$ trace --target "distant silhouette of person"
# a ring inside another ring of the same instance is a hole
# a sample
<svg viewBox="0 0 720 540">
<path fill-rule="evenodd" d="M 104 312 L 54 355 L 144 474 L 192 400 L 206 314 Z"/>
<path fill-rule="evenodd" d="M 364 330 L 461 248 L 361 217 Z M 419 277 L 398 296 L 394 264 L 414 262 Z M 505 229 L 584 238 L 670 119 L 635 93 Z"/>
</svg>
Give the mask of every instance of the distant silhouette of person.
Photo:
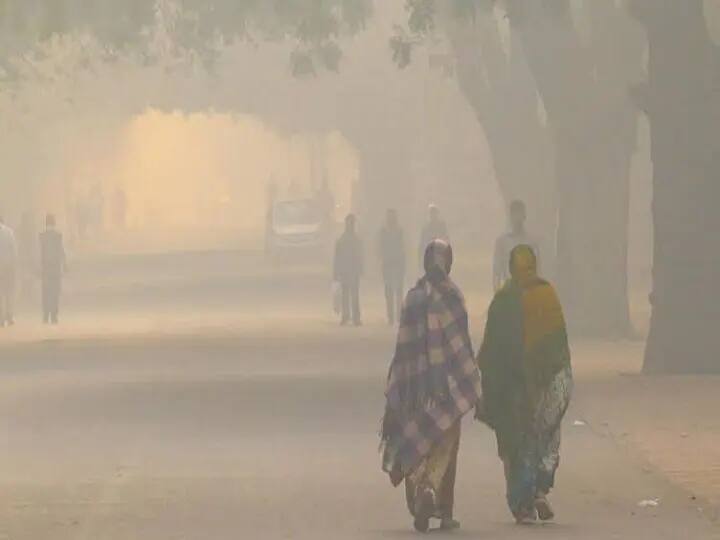
<svg viewBox="0 0 720 540">
<path fill-rule="evenodd" d="M 336 243 L 334 258 L 334 280 L 340 284 L 342 297 L 342 314 L 341 325 L 347 325 L 352 321 L 357 327 L 362 324 L 359 292 L 360 280 L 364 270 L 364 257 L 362 243 L 356 231 L 356 217 L 351 214 L 346 217 L 345 224 L 345 230 Z"/>
<path fill-rule="evenodd" d="M 46 324 L 50 323 L 55 324 L 59 323 L 60 300 L 63 276 L 66 266 L 66 256 L 62 234 L 56 230 L 56 220 L 54 215 L 50 214 L 46 217 L 46 230 L 39 235 L 41 268 L 42 294 L 43 320 Z"/>
<path fill-rule="evenodd" d="M 21 294 L 23 298 L 28 299 L 33 296 L 33 284 L 37 267 L 37 246 L 38 234 L 35 221 L 31 212 L 25 212 L 22 217 L 20 225 L 17 232 L 18 256 L 18 269 L 20 282 Z"/>
<path fill-rule="evenodd" d="M 4 219 L 0 216 L 0 327 L 11 326 L 14 324 L 14 303 L 17 257 L 17 246 L 14 231 L 4 223 Z"/>
<path fill-rule="evenodd" d="M 450 241 L 447 225 L 441 215 L 439 208 L 432 203 L 428 208 L 428 220 L 424 225 L 421 234 L 418 249 L 418 257 L 421 264 L 423 264 L 425 252 L 428 245 L 434 240 L 442 240 L 446 242 Z"/>
<path fill-rule="evenodd" d="M 536 257 L 539 271 L 541 269 L 540 265 L 541 255 L 538 242 L 526 231 L 526 223 L 527 215 L 525 203 L 519 200 L 515 200 L 510 204 L 509 213 L 510 230 L 498 238 L 495 247 L 493 269 L 493 285 L 495 291 L 499 290 L 510 277 L 510 255 L 513 249 L 520 245 L 525 245 L 530 246 Z"/>
<path fill-rule="evenodd" d="M 404 233 L 398 221 L 398 216 L 396 210 L 388 209 L 385 222 L 380 231 L 378 244 L 385 290 L 388 324 L 393 325 L 401 312 L 404 292 L 404 283 L 406 268 L 406 251 Z"/>
</svg>

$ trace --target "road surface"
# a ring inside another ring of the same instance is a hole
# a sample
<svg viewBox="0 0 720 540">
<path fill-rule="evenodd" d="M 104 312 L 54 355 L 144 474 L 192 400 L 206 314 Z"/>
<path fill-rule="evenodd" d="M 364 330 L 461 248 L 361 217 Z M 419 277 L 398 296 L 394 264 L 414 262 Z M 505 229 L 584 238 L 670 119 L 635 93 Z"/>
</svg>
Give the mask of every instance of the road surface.
<svg viewBox="0 0 720 540">
<path fill-rule="evenodd" d="M 401 490 L 394 490 L 380 471 L 377 432 L 383 405 L 383 386 L 395 335 L 382 321 L 379 288 L 371 286 L 365 328 L 338 328 L 328 311 L 327 286 L 323 273 L 282 266 L 271 270 L 252 257 L 205 255 L 187 256 L 198 264 L 148 264 L 110 280 L 103 265 L 78 268 L 69 285 L 68 313 L 61 329 L 43 328 L 20 316 L 19 327 L 0 336 L 0 539 L 29 540 L 399 539 L 414 537 Z M 492 435 L 486 428 L 467 421 L 463 430 L 456 512 L 464 528 L 451 535 L 460 538 L 522 539 L 526 538 L 659 540 L 719 538 L 717 528 L 702 517 L 690 495 L 676 489 L 590 425 L 573 425 L 582 415 L 583 370 L 579 370 L 578 398 L 566 424 L 562 465 L 553 499 L 559 517 L 554 525 L 515 527 L 505 507 L 503 479 Z M 639 508 L 638 501 L 658 498 L 658 507 Z"/>
</svg>

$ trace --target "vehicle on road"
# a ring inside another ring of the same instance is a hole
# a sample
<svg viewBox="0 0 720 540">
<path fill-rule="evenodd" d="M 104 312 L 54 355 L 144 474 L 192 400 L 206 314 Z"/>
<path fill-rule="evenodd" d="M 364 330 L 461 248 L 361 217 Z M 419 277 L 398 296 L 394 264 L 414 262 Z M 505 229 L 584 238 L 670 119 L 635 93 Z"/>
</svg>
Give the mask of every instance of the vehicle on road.
<svg viewBox="0 0 720 540">
<path fill-rule="evenodd" d="M 330 238 L 328 228 L 315 200 L 309 199 L 279 201 L 273 204 L 268 225 L 266 248 L 268 255 L 277 255 L 299 253 L 320 252 L 328 247 Z"/>
</svg>

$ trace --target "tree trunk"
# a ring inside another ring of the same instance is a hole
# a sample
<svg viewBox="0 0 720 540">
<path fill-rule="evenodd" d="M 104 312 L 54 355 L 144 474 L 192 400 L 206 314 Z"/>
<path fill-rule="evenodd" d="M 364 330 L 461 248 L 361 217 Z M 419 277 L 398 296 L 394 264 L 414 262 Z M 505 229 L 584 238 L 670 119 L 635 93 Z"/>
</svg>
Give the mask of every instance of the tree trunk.
<svg viewBox="0 0 720 540">
<path fill-rule="evenodd" d="M 543 254 L 543 272 L 553 274 L 557 220 L 557 196 L 549 129 L 542 122 L 539 112 L 537 90 L 520 47 L 512 47 L 508 53 L 504 50 L 497 22 L 491 12 L 479 12 L 474 21 L 461 21 L 449 17 L 445 19 L 446 30 L 455 57 L 458 82 L 461 90 L 475 112 L 486 136 L 500 190 L 507 206 L 514 199 L 522 199 L 528 205 L 530 231 L 539 237 Z"/>
<path fill-rule="evenodd" d="M 517 2 L 513 5 L 512 20 L 522 38 L 529 65 L 537 82 L 554 135 L 559 198 L 557 281 L 572 331 L 577 334 L 601 337 L 624 337 L 631 331 L 628 302 L 627 279 L 629 185 L 630 164 L 635 145 L 636 117 L 627 98 L 627 88 L 616 88 L 617 81 L 602 80 L 593 58 L 586 55 L 573 21 L 568 1 L 558 0 L 552 3 Z"/>
<path fill-rule="evenodd" d="M 708 34 L 701 0 L 645 0 L 633 2 L 634 11 L 646 26 L 650 47 L 648 84 L 637 96 L 650 118 L 654 172 L 654 190 L 653 213 L 655 233 L 651 328 L 643 371 L 650 373 L 720 373 L 716 346 L 720 306 L 717 279 L 720 262 L 720 210 L 720 184 L 717 177 L 720 166 L 720 98 L 717 93 L 718 71 L 717 54 Z"/>
</svg>

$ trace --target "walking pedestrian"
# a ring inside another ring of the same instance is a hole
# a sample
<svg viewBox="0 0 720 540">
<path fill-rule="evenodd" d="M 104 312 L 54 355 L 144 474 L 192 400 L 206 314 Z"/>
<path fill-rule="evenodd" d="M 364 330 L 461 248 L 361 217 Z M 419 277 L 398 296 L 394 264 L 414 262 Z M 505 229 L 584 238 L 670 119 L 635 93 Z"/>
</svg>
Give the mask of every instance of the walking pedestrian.
<svg viewBox="0 0 720 540">
<path fill-rule="evenodd" d="M 5 224 L 4 219 L 0 216 L 0 327 L 10 326 L 14 325 L 14 304 L 16 271 L 18 254 L 17 253 L 17 246 L 14 232 L 9 226 Z"/>
<path fill-rule="evenodd" d="M 498 291 L 510 277 L 510 254 L 514 248 L 520 245 L 527 245 L 533 250 L 538 262 L 538 270 L 540 270 L 540 259 L 541 255 L 538 243 L 526 229 L 527 212 L 525 203 L 520 200 L 514 200 L 509 207 L 509 219 L 510 227 L 509 231 L 499 237 L 495 245 L 493 267 L 493 282 L 494 290 Z"/>
<path fill-rule="evenodd" d="M 334 264 L 334 279 L 341 286 L 342 304 L 341 324 L 346 325 L 352 322 L 356 326 L 362 326 L 360 299 L 360 281 L 364 271 L 364 257 L 362 243 L 356 231 L 356 216 L 351 214 L 346 217 L 344 232 L 338 240 L 335 247 Z"/>
<path fill-rule="evenodd" d="M 452 530 L 461 526 L 454 518 L 454 492 L 462 417 L 477 405 L 481 392 L 480 376 L 475 364 L 468 326 L 468 317 L 462 293 L 449 277 L 453 259 L 451 246 L 442 240 L 434 240 L 427 246 L 424 261 L 425 275 L 408 294 L 402 314 L 396 350 L 390 369 L 386 393 L 386 409 L 382 425 L 383 468 L 394 486 L 405 483 L 407 503 L 417 531 L 427 532 L 432 518 L 441 519 L 441 529 Z"/>
<path fill-rule="evenodd" d="M 496 431 L 499 455 L 503 462 L 507 484 L 507 501 L 511 511 L 518 523 L 552 520 L 554 512 L 548 500 L 560 459 L 561 423 L 570 402 L 573 381 L 567 333 L 562 309 L 553 286 L 538 276 L 536 255 L 530 246 L 521 245 L 512 250 L 509 262 L 511 278 L 495 296 L 489 311 L 484 341 L 478 359 L 482 373 L 483 405 L 478 416 Z"/>
<path fill-rule="evenodd" d="M 394 325 L 401 312 L 404 292 L 404 285 L 406 265 L 406 257 L 404 233 L 399 224 L 397 210 L 389 209 L 386 215 L 385 223 L 380 231 L 378 240 L 385 294 L 388 324 Z"/>
<path fill-rule="evenodd" d="M 56 217 L 50 213 L 46 218 L 46 229 L 39 236 L 41 268 L 43 321 L 46 324 L 58 324 L 59 320 L 60 302 L 62 287 L 63 274 L 66 268 L 66 256 L 62 234 L 56 228 Z"/>
<path fill-rule="evenodd" d="M 424 257 L 427 246 L 434 240 L 442 240 L 449 243 L 450 239 L 447 225 L 441 214 L 440 210 L 436 205 L 432 204 L 428 208 L 428 220 L 424 225 L 421 232 L 418 248 L 418 257 L 422 268 Z"/>
</svg>

